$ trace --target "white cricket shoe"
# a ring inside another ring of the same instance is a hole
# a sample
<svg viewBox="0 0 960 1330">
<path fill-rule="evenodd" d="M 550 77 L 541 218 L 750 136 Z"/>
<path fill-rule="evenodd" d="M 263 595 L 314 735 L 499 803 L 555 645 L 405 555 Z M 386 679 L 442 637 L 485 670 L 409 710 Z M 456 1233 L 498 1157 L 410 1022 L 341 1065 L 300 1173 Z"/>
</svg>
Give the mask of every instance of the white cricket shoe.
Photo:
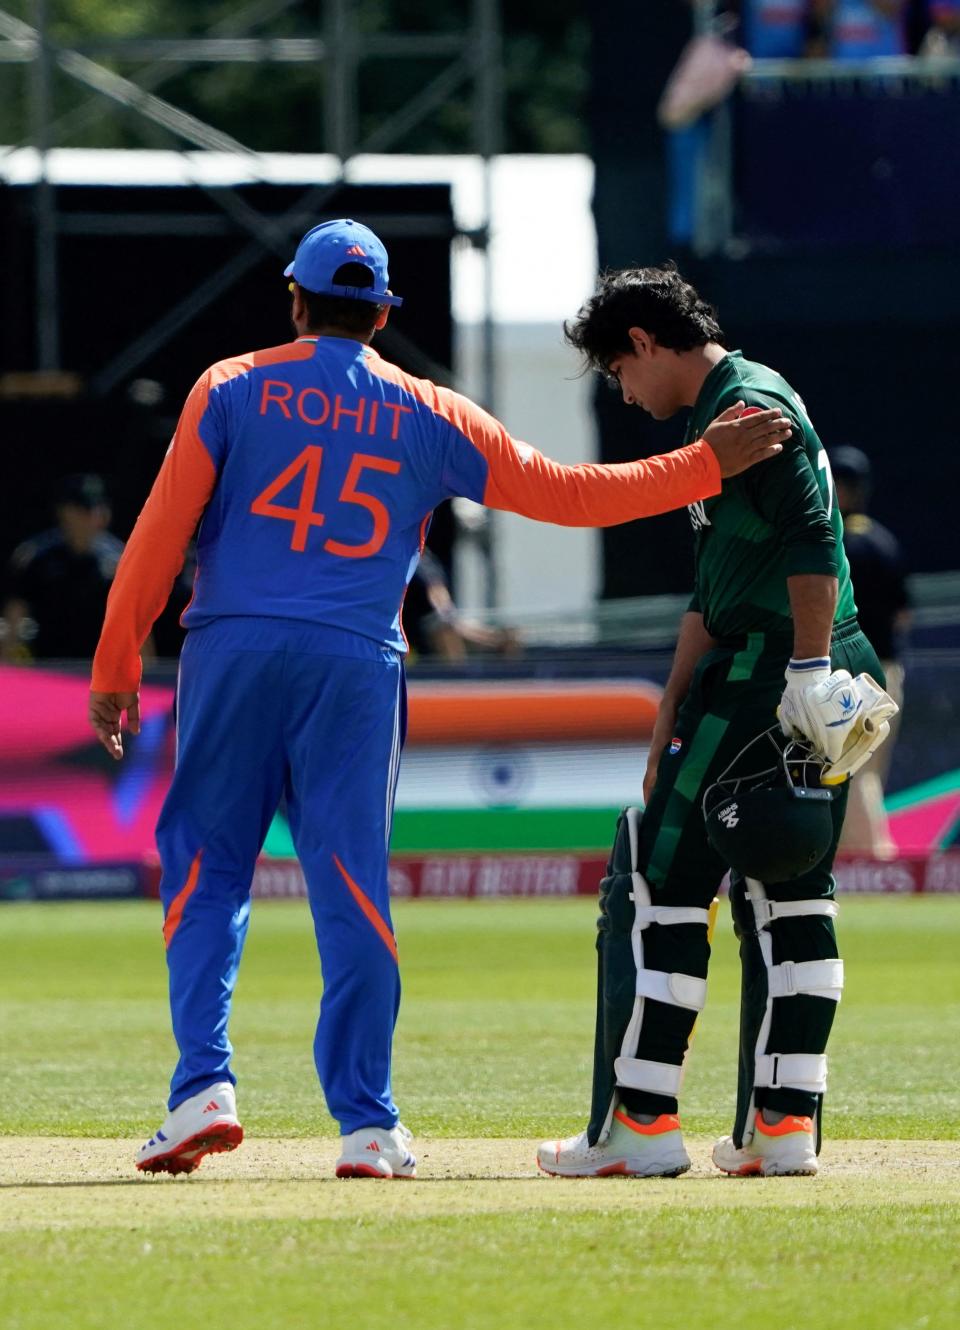
<svg viewBox="0 0 960 1330">
<path fill-rule="evenodd" d="M 139 1148 L 135 1162 L 138 1170 L 146 1172 L 190 1173 L 196 1169 L 206 1154 L 234 1150 L 243 1140 L 243 1129 L 237 1118 L 234 1086 L 228 1082 L 217 1082 L 181 1103 L 171 1112 L 152 1138 Z"/>
<path fill-rule="evenodd" d="M 713 1163 L 722 1171 L 733 1176 L 778 1176 L 815 1175 L 818 1170 L 814 1125 L 811 1117 L 788 1115 L 776 1124 L 766 1124 L 759 1109 L 756 1114 L 754 1136 L 749 1146 L 738 1149 L 731 1136 L 722 1137 L 714 1146 L 712 1154 Z"/>
<path fill-rule="evenodd" d="M 687 1171 L 692 1164 L 683 1144 L 679 1118 L 674 1114 L 661 1114 L 650 1125 L 633 1121 L 621 1108 L 614 1111 L 610 1133 L 603 1144 L 589 1146 L 586 1132 L 564 1140 L 543 1142 L 538 1150 L 537 1159 L 539 1168 L 550 1175 L 568 1177 L 602 1177 L 619 1175 L 645 1177 L 675 1177 Z"/>
<path fill-rule="evenodd" d="M 416 1178 L 416 1159 L 409 1147 L 414 1135 L 401 1123 L 397 1123 L 392 1129 L 374 1128 L 363 1128 L 341 1137 L 342 1152 L 336 1166 L 336 1177 L 341 1178 L 366 1178 L 385 1179 Z"/>
</svg>

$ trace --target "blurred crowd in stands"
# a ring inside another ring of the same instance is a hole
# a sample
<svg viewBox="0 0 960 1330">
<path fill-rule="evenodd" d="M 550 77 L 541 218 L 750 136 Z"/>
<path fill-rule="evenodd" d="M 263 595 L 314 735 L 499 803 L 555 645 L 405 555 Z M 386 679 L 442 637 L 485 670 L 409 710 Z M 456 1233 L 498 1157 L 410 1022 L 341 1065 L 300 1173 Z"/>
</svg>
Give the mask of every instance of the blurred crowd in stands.
<svg viewBox="0 0 960 1330">
<path fill-rule="evenodd" d="M 689 248 L 703 254 L 718 246 L 716 239 L 703 234 L 700 223 L 716 202 L 717 180 L 728 170 L 721 145 L 718 158 L 711 146 L 711 112 L 725 103 L 750 68 L 759 74 L 765 61 L 796 62 L 788 77 L 804 84 L 803 61 L 829 60 L 828 72 L 858 77 L 871 62 L 917 56 L 960 60 L 960 0 L 688 0 L 696 18 L 693 36 L 684 49 L 666 85 L 657 109 L 657 120 L 665 131 L 668 178 L 668 239 L 681 258 Z M 782 66 L 766 67 L 767 74 L 783 74 Z M 903 71 L 897 66 L 888 75 L 899 80 Z"/>
<path fill-rule="evenodd" d="M 736 38 L 752 57 L 762 59 L 793 59 L 819 57 L 840 60 L 858 60 L 914 54 L 960 56 L 960 0 L 729 0 L 718 7 L 737 19 Z"/>
<path fill-rule="evenodd" d="M 99 636 L 111 586 L 124 545 L 108 528 L 113 516 L 104 479 L 97 474 L 73 474 L 62 478 L 53 489 L 52 524 L 16 546 L 5 567 L 0 558 L 0 662 L 23 664 L 56 661 L 91 661 Z M 476 653 L 517 657 L 524 653 L 519 635 L 512 629 L 486 625 L 461 612 L 452 597 L 448 572 L 439 557 L 425 548 L 403 604 L 403 626 L 409 642 L 412 662 L 426 657 L 457 663 Z M 145 664 L 179 654 L 183 636 L 178 617 L 190 599 L 196 569 L 192 546 L 167 608 L 141 651 Z"/>
</svg>

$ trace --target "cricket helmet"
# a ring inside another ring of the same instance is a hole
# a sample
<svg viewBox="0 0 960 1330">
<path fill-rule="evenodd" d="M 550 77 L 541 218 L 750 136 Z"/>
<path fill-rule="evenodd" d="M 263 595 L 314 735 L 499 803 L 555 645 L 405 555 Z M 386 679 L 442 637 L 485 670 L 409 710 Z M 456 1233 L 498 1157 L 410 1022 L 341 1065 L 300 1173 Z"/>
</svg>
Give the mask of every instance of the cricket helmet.
<svg viewBox="0 0 960 1330">
<path fill-rule="evenodd" d="M 778 725 L 760 734 L 743 748 L 722 775 L 704 793 L 702 808 L 708 841 L 725 862 L 739 874 L 768 884 L 790 881 L 813 869 L 829 850 L 834 832 L 831 805 L 836 792 L 819 784 L 823 762 L 809 744 L 783 736 Z"/>
</svg>

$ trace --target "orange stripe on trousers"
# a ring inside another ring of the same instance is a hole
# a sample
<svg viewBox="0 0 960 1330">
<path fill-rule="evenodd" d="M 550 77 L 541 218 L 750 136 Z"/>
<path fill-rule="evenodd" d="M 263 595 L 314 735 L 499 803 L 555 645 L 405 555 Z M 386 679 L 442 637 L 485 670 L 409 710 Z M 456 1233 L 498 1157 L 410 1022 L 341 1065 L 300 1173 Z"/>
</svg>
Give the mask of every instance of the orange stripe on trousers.
<svg viewBox="0 0 960 1330">
<path fill-rule="evenodd" d="M 190 867 L 185 885 L 174 898 L 166 915 L 163 927 L 163 934 L 166 947 L 169 947 L 174 934 L 180 923 L 185 905 L 197 886 L 202 849 L 196 855 Z"/>
<path fill-rule="evenodd" d="M 335 853 L 333 859 L 335 864 L 342 876 L 355 900 L 386 946 L 395 961 L 398 961 L 398 950 L 396 940 L 391 930 L 373 903 L 358 885 L 352 879 Z"/>
</svg>

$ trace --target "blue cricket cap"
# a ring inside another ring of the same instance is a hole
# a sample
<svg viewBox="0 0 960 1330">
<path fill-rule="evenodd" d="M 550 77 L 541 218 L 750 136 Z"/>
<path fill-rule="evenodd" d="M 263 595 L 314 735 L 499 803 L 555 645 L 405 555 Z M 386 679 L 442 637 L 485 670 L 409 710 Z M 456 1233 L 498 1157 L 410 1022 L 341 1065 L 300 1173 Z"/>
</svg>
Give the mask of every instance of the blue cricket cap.
<svg viewBox="0 0 960 1330">
<path fill-rule="evenodd" d="M 350 219 L 339 219 L 320 224 L 306 233 L 298 245 L 294 259 L 283 272 L 286 277 L 292 276 L 299 285 L 314 293 L 362 300 L 381 305 L 401 306 L 403 299 L 389 293 L 388 256 L 384 245 L 369 228 Z M 334 283 L 334 273 L 346 263 L 358 263 L 369 269 L 374 279 L 371 287 L 344 286 Z"/>
</svg>

